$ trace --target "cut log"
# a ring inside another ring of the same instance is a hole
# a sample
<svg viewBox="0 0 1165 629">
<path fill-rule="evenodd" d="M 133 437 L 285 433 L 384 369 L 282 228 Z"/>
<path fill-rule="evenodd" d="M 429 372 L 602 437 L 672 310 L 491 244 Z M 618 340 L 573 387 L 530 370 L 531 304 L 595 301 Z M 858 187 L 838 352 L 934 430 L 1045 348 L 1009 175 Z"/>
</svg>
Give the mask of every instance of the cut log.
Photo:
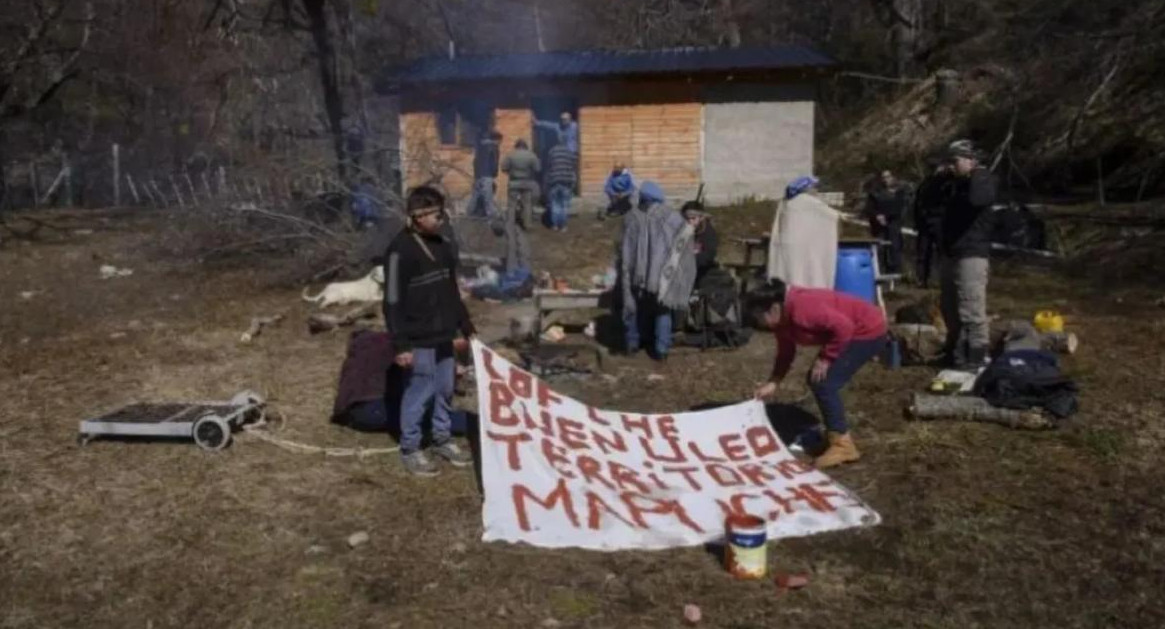
<svg viewBox="0 0 1165 629">
<path fill-rule="evenodd" d="M 982 398 L 970 396 L 952 396 L 915 393 L 909 410 L 911 417 L 920 420 L 931 420 L 942 419 L 996 424 L 1016 429 L 1029 430 L 1041 430 L 1054 428 L 1055 424 L 1041 412 L 1036 410 L 1024 411 L 994 407 Z"/>
</svg>

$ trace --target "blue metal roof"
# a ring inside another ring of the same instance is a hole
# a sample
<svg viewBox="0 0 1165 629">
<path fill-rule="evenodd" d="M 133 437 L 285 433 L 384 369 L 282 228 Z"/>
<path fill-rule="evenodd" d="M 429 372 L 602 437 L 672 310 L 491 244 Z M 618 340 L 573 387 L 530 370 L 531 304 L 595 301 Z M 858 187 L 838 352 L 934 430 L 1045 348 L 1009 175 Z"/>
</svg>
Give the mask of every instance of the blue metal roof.
<svg viewBox="0 0 1165 629">
<path fill-rule="evenodd" d="M 488 56 L 467 56 L 455 58 L 428 58 L 419 60 L 392 73 L 392 80 L 404 83 L 448 82 L 493 79 L 573 78 L 630 75 L 808 68 L 828 68 L 838 64 L 832 57 L 808 47 L 790 45 L 764 48 L 684 48 L 659 50 L 611 51 L 566 51 Z"/>
</svg>

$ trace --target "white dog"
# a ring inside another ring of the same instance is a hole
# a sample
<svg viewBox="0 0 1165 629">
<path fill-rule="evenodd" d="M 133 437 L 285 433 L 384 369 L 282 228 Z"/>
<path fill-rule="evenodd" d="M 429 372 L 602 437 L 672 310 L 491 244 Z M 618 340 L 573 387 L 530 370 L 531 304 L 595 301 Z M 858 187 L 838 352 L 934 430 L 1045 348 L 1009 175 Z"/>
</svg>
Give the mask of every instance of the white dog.
<svg viewBox="0 0 1165 629">
<path fill-rule="evenodd" d="M 382 301 L 384 294 L 384 272 L 382 267 L 377 266 L 365 276 L 357 280 L 345 282 L 336 282 L 329 284 L 316 296 L 308 296 L 306 287 L 301 295 L 304 300 L 315 303 L 319 308 L 324 308 L 334 305 L 344 305 L 350 303 Z"/>
</svg>

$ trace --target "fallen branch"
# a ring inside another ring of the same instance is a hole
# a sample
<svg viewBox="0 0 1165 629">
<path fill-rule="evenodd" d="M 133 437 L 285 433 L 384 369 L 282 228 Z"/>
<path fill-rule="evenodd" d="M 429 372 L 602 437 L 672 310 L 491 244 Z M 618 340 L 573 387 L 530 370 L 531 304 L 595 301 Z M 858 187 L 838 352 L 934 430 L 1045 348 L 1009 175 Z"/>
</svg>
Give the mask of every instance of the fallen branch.
<svg viewBox="0 0 1165 629">
<path fill-rule="evenodd" d="M 247 331 L 241 335 L 240 340 L 243 343 L 250 343 L 256 337 L 261 334 L 264 327 L 270 325 L 275 325 L 284 319 L 284 314 L 278 314 L 273 316 L 252 318 L 250 326 Z"/>
<path fill-rule="evenodd" d="M 1028 430 L 1041 430 L 1054 428 L 1054 423 L 1039 411 L 1024 411 L 994 407 L 981 397 L 938 395 L 915 393 L 909 411 L 910 416 L 918 420 L 933 420 L 942 419 L 996 424 L 1015 429 Z"/>
</svg>

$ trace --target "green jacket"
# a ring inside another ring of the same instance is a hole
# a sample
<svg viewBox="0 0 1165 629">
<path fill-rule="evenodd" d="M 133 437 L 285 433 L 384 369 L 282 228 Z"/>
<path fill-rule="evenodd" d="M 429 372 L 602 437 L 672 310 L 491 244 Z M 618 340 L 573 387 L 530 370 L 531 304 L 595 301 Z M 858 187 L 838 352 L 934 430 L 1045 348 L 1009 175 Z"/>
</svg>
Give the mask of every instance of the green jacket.
<svg viewBox="0 0 1165 629">
<path fill-rule="evenodd" d="M 536 154 L 527 149 L 517 149 L 507 155 L 502 163 L 501 170 L 508 174 L 511 187 L 527 186 L 531 188 L 536 187 L 541 169 L 541 163 Z"/>
</svg>

